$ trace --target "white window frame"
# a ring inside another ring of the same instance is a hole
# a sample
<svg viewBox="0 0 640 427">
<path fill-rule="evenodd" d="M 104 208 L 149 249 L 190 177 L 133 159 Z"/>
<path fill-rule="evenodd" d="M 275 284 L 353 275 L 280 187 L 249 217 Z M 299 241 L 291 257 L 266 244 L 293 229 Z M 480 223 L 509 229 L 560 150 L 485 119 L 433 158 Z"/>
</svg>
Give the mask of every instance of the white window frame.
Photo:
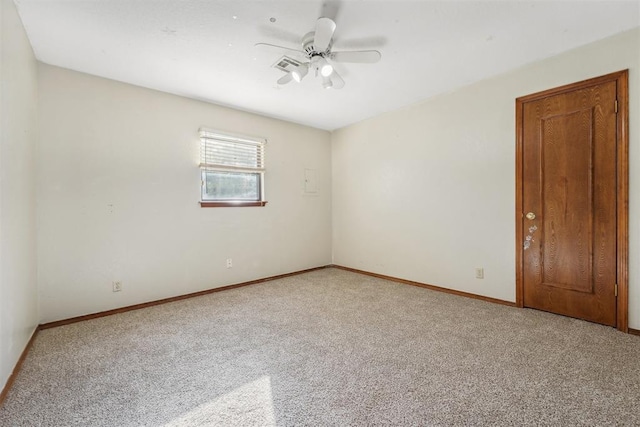
<svg viewBox="0 0 640 427">
<path fill-rule="evenodd" d="M 204 207 L 255 206 L 265 206 L 265 166 L 264 158 L 266 139 L 220 131 L 203 127 L 199 129 L 199 133 L 201 144 L 200 166 L 201 172 L 201 189 L 200 204 Z M 213 199 L 206 197 L 206 178 L 207 172 L 228 172 L 245 174 L 258 175 L 258 192 L 259 198 L 255 200 L 237 199 Z"/>
</svg>

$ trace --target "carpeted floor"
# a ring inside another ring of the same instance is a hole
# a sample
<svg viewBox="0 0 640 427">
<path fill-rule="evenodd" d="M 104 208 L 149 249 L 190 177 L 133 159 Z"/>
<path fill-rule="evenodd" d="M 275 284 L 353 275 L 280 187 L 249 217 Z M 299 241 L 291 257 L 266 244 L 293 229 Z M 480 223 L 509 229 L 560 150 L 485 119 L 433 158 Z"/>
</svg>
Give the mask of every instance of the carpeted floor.
<svg viewBox="0 0 640 427">
<path fill-rule="evenodd" d="M 0 426 L 203 426 L 462 425 L 640 425 L 640 337 L 627 335 L 607 327 L 536 311 L 513 308 L 445 294 L 335 269 L 324 269 L 293 277 L 61 327 L 41 331 L 0 413 Z"/>
</svg>

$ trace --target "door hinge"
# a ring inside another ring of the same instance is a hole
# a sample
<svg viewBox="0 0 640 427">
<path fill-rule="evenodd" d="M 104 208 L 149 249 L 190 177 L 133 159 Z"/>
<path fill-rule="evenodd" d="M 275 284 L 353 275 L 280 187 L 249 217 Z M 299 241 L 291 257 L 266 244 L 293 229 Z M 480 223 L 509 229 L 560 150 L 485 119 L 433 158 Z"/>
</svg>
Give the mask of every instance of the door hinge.
<svg viewBox="0 0 640 427">
<path fill-rule="evenodd" d="M 617 297 L 618 295 L 618 284 L 615 284 L 614 287 L 614 296 Z"/>
<path fill-rule="evenodd" d="M 618 101 L 616 98 L 615 102 L 614 107 L 615 105 L 615 113 L 618 113 Z"/>
</svg>

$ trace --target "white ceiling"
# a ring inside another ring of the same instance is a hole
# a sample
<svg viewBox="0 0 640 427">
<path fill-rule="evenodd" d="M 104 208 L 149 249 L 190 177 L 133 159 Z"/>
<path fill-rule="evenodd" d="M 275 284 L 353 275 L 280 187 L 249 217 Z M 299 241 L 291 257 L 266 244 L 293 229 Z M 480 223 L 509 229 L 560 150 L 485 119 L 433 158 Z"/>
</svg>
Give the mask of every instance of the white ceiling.
<svg viewBox="0 0 640 427">
<path fill-rule="evenodd" d="M 37 58 L 42 62 L 137 85 L 232 107 L 328 130 L 332 130 L 433 96 L 640 25 L 640 2 L 636 0 L 614 1 L 461 1 L 349 0 L 326 2 L 319 0 L 295 1 L 189 0 L 15 0 Z M 337 64 L 336 68 L 347 83 L 342 90 L 324 90 L 319 79 L 309 74 L 300 84 L 292 83 L 280 87 L 275 83 L 284 73 L 270 66 L 282 55 L 277 51 L 253 46 L 259 41 L 299 48 L 299 38 L 314 28 L 316 20 L 321 15 L 333 18 L 337 24 L 333 50 L 378 49 L 383 55 L 378 64 Z"/>
</svg>

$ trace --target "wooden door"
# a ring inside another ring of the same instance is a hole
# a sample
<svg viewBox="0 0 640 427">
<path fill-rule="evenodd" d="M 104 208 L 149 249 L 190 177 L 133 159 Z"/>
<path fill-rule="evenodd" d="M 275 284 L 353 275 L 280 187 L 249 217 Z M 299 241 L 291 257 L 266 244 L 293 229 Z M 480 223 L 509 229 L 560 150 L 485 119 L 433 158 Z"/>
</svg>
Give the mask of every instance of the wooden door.
<svg viewBox="0 0 640 427">
<path fill-rule="evenodd" d="M 521 294 L 520 305 L 614 326 L 618 325 L 618 227 L 619 204 L 627 201 L 618 199 L 619 164 L 618 82 L 615 78 L 573 88 L 567 87 L 522 101 L 518 112 L 521 116 L 520 178 L 519 235 Z"/>
</svg>

